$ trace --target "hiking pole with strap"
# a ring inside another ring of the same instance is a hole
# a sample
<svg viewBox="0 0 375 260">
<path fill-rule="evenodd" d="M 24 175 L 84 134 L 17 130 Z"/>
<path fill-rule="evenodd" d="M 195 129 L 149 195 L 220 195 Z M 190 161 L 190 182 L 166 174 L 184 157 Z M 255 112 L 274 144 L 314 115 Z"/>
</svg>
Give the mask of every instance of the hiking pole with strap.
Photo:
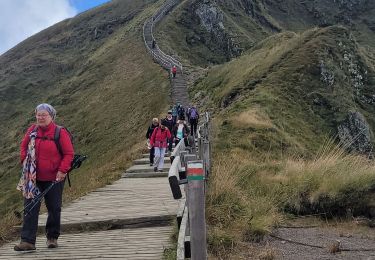
<svg viewBox="0 0 375 260">
<path fill-rule="evenodd" d="M 17 218 L 21 218 L 23 212 L 26 217 L 31 211 L 42 199 L 52 188 L 56 183 L 59 183 L 57 181 L 53 181 L 42 193 L 40 193 L 35 197 L 27 204 L 24 207 L 21 211 L 14 211 L 14 213 Z M 69 176 L 68 174 L 74 169 L 76 169 L 80 167 L 82 163 L 87 157 L 88 156 L 82 155 L 74 155 L 74 157 L 70 168 L 66 175 Z M 31 208 L 28 207 L 32 206 L 31 207 Z"/>
</svg>

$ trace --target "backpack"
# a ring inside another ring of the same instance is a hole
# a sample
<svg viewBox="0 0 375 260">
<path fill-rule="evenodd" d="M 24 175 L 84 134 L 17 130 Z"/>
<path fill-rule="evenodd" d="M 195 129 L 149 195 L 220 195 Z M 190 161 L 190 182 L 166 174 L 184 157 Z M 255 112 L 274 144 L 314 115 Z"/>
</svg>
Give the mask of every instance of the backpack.
<svg viewBox="0 0 375 260">
<path fill-rule="evenodd" d="M 180 106 L 179 108 L 178 106 L 178 115 L 179 117 L 183 117 L 185 113 L 185 111 L 183 107 L 184 106 Z"/>
<path fill-rule="evenodd" d="M 190 112 L 190 119 L 197 119 L 198 117 L 198 110 L 197 112 L 196 108 L 191 108 L 189 112 Z"/>
</svg>

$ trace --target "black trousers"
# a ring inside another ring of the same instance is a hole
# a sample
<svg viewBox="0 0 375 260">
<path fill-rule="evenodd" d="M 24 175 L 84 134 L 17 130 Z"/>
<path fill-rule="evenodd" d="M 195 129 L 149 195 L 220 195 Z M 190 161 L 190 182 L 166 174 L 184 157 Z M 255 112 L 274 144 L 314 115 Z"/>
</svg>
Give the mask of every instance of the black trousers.
<svg viewBox="0 0 375 260">
<path fill-rule="evenodd" d="M 45 202 L 48 212 L 48 216 L 46 226 L 46 237 L 49 239 L 53 238 L 58 239 L 60 234 L 61 216 L 62 196 L 64 185 L 64 180 L 54 185 L 44 197 Z M 21 241 L 27 242 L 35 244 L 36 240 L 37 231 L 38 225 L 38 220 L 41 203 L 40 200 L 35 206 L 23 219 L 23 225 L 21 233 Z M 52 182 L 37 181 L 37 185 L 41 193 L 50 186 Z M 31 202 L 31 199 L 24 199 L 24 205 L 25 205 Z M 34 205 L 32 205 L 27 209 L 29 209 Z"/>
<path fill-rule="evenodd" d="M 152 147 L 149 152 L 150 165 L 151 164 L 153 164 L 154 163 L 155 151 L 154 147 Z"/>
<path fill-rule="evenodd" d="M 168 138 L 168 148 L 169 152 L 172 152 L 173 141 L 173 137 L 172 136 L 169 140 Z"/>
<path fill-rule="evenodd" d="M 198 119 L 190 119 L 191 131 L 191 135 L 192 135 L 196 136 L 197 133 L 197 129 Z"/>
</svg>

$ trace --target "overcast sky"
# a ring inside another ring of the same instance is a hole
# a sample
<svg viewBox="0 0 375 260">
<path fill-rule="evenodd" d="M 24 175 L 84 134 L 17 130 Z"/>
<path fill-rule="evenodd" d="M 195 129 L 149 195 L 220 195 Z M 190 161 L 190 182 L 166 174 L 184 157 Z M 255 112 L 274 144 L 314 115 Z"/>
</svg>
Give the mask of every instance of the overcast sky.
<svg viewBox="0 0 375 260">
<path fill-rule="evenodd" d="M 75 16 L 78 13 L 94 7 L 110 0 L 0 0 L 0 55 L 28 37 L 64 19 Z"/>
</svg>

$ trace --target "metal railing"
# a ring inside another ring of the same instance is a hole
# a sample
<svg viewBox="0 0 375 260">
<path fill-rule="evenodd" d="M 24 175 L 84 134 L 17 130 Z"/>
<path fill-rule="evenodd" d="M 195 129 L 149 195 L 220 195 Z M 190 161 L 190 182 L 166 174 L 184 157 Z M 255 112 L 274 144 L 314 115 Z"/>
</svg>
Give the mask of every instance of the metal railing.
<svg viewBox="0 0 375 260">
<path fill-rule="evenodd" d="M 166 16 L 169 12 L 180 0 L 169 0 L 164 3 L 154 15 L 153 17 L 145 21 L 143 28 L 143 37 L 145 45 L 148 51 L 156 62 L 160 64 L 164 68 L 169 71 L 175 65 L 179 69 L 182 74 L 183 72 L 183 67 L 180 61 L 166 54 L 159 48 L 157 44 L 155 44 L 155 48 L 151 48 L 149 44 L 156 41 L 153 32 L 154 27 L 160 20 Z M 148 33 L 151 38 L 147 42 L 146 35 Z M 148 25 L 150 27 L 149 32 L 145 32 Z"/>
<path fill-rule="evenodd" d="M 208 113 L 205 113 L 204 122 L 199 126 L 196 140 L 190 140 L 185 143 L 184 139 L 179 142 L 171 155 L 172 164 L 168 176 L 170 186 L 174 199 L 181 199 L 181 203 L 179 212 L 177 218 L 179 229 L 179 233 L 177 247 L 177 260 L 188 258 L 195 259 L 207 259 L 205 208 L 205 185 L 211 168 L 209 132 L 210 128 L 210 118 Z M 181 190 L 180 185 L 184 185 L 185 197 Z M 198 144 L 194 150 L 196 141 Z"/>
</svg>

